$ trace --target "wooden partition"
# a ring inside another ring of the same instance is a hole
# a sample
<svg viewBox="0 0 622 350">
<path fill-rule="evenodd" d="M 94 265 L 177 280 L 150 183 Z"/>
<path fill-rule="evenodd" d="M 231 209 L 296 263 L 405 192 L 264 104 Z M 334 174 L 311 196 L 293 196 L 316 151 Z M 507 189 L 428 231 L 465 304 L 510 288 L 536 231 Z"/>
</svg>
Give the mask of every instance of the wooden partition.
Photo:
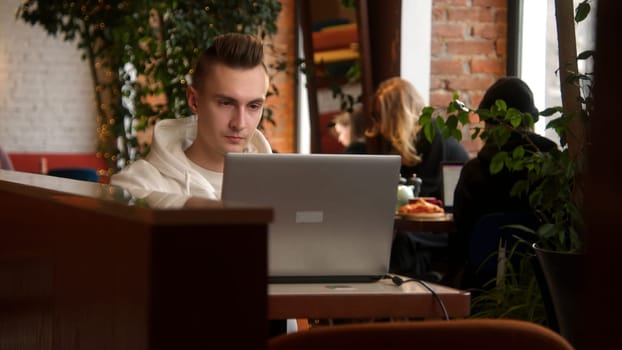
<svg viewBox="0 0 622 350">
<path fill-rule="evenodd" d="M 268 335 L 266 277 L 267 226 L 273 214 L 270 208 L 230 207 L 217 202 L 193 198 L 192 208 L 162 209 L 150 207 L 146 201 L 134 198 L 118 187 L 39 175 L 0 170 L 0 349 L 187 349 L 214 348 L 218 342 L 232 348 L 263 349 Z"/>
</svg>

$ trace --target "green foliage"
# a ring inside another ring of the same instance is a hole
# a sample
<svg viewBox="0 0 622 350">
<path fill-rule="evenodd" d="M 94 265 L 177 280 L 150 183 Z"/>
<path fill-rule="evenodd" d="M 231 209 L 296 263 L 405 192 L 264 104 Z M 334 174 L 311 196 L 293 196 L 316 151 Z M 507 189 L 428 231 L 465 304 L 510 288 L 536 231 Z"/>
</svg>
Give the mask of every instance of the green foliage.
<svg viewBox="0 0 622 350">
<path fill-rule="evenodd" d="M 566 113 L 561 106 L 547 108 L 538 114 L 547 120 L 546 129 L 552 130 L 559 136 L 561 149 L 544 152 L 531 142 L 530 147 L 518 146 L 512 149 L 504 146 L 512 134 L 523 135 L 533 127 L 533 116 L 511 108 L 501 99 L 488 109 L 470 109 L 465 107 L 456 94 L 445 110 L 438 112 L 429 106 L 425 108 L 419 122 L 424 129 L 426 137 L 431 140 L 433 134 L 427 133 L 435 119 L 445 137 L 453 136 L 460 141 L 462 127 L 470 124 L 468 116 L 472 113 L 478 114 L 481 121 L 493 121 L 495 126 L 483 130 L 479 124 L 471 125 L 473 139 L 479 138 L 498 147 L 500 151 L 493 157 L 490 166 L 491 175 L 504 171 L 513 172 L 526 172 L 526 176 L 512 185 L 511 196 L 528 196 L 529 203 L 542 224 L 534 231 L 519 225 L 512 226 L 534 234 L 538 247 L 550 250 L 575 252 L 583 250 L 584 230 L 582 217 L 583 201 L 582 175 L 584 171 L 586 148 L 590 144 L 588 139 L 578 146 L 578 152 L 571 154 L 568 147 L 568 139 L 572 132 L 571 123 L 576 118 L 580 118 L 581 126 L 587 129 L 593 106 L 592 88 L 594 76 L 590 73 L 574 72 L 565 83 L 578 85 L 581 92 L 580 100 L 582 109 L 579 113 Z M 493 279 L 486 290 L 477 292 L 472 303 L 475 317 L 523 319 L 546 325 L 544 306 L 531 263 L 534 254 L 528 249 L 526 254 L 520 257 L 520 266 L 516 272 L 510 263 L 506 264 L 506 272 L 501 280 Z M 589 0 L 585 0 L 576 7 L 575 19 L 578 23 L 590 13 Z M 577 60 L 586 60 L 594 57 L 594 51 L 585 51 L 577 55 Z M 509 255 L 518 254 L 514 246 Z M 520 241 L 516 244 L 529 244 L 533 242 Z M 447 122 L 453 118 L 460 122 Z"/>
<path fill-rule="evenodd" d="M 582 249 L 583 240 L 577 232 L 582 232 L 583 223 L 580 213 L 581 203 L 575 199 L 577 161 L 570 158 L 565 139 L 572 116 L 563 114 L 547 124 L 547 128 L 556 130 L 560 138 L 563 149 L 546 152 L 539 150 L 533 142 L 530 149 L 521 146 L 508 150 L 503 148 L 513 134 L 525 135 L 533 125 L 533 118 L 530 114 L 521 112 L 513 108 L 508 108 L 504 101 L 498 99 L 490 109 L 470 110 L 455 98 L 446 109 L 447 117 L 445 122 L 442 116 L 433 117 L 434 109 L 425 108 L 419 122 L 423 127 L 427 138 L 433 136 L 427 132 L 432 129 L 432 123 L 435 119 L 444 135 L 461 139 L 463 122 L 455 122 L 461 120 L 468 120 L 468 113 L 477 113 L 482 121 L 495 121 L 495 126 L 478 133 L 478 137 L 497 146 L 501 150 L 492 157 L 489 169 L 492 175 L 503 171 L 516 172 L 526 171 L 526 177 L 514 184 L 511 194 L 515 196 L 529 196 L 529 203 L 543 225 L 537 230 L 538 244 L 543 248 L 561 251 L 574 251 Z M 556 116 L 552 112 L 561 110 L 556 107 L 542 113 L 543 117 Z"/>
<path fill-rule="evenodd" d="M 506 264 L 506 270 L 502 281 L 492 280 L 484 287 L 493 287 L 485 290 L 477 290 L 472 302 L 473 318 L 502 318 L 528 320 L 540 324 L 547 324 L 546 313 L 542 299 L 542 295 L 532 268 L 531 261 L 534 257 L 529 254 L 520 259 L 520 263 L 516 271 L 510 263 Z M 508 259 L 515 254 L 522 254 L 517 251 L 518 245 L 527 243 L 519 241 L 508 253 Z M 496 283 L 496 287 L 491 286 Z"/>
<path fill-rule="evenodd" d="M 182 0 L 171 1 L 143 0 L 133 1 L 111 0 L 81 0 L 71 1 L 25 0 L 20 7 L 16 16 L 33 25 L 40 25 L 51 35 L 62 34 L 65 40 L 78 40 L 78 47 L 83 50 L 83 59 L 88 59 L 92 67 L 98 100 L 99 115 L 102 119 L 102 133 L 112 140 L 106 152 L 119 168 L 148 152 L 148 145 L 139 145 L 135 132 L 143 130 L 161 119 L 183 117 L 191 114 L 185 99 L 185 92 L 195 60 L 217 35 L 228 32 L 237 32 L 257 34 L 263 39 L 271 37 L 277 32 L 276 22 L 281 9 L 281 1 L 271 0 L 204 1 Z M 271 76 L 286 69 L 280 54 L 270 45 L 267 49 L 276 58 L 269 68 Z M 97 77 L 95 71 L 99 66 L 111 69 L 111 79 L 105 81 Z M 262 120 L 275 124 L 271 111 L 266 109 Z M 105 105 L 100 95 L 107 91 L 110 105 Z M 272 83 L 269 94 L 278 94 L 276 87 Z M 163 96 L 157 102 L 153 103 L 153 96 Z M 104 142 L 100 147 L 108 147 Z"/>
</svg>

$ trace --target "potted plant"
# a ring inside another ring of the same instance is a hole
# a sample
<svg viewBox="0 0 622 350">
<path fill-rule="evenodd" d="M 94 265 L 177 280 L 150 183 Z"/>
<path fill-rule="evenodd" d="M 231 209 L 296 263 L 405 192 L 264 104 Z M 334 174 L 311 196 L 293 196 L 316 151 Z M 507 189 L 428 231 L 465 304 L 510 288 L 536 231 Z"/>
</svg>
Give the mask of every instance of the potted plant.
<svg viewBox="0 0 622 350">
<path fill-rule="evenodd" d="M 514 184 L 511 193 L 515 196 L 527 196 L 531 208 L 539 220 L 539 226 L 534 230 L 521 227 L 534 235 L 533 250 L 543 271 L 546 285 L 542 285 L 544 292 L 550 291 L 560 333 L 575 345 L 580 343 L 579 329 L 572 324 L 579 317 L 576 310 L 578 286 L 557 286 L 558 280 L 567 275 L 573 283 L 578 284 L 584 243 L 583 204 L 583 179 L 586 150 L 589 145 L 585 130 L 588 126 L 593 104 L 592 93 L 593 78 L 591 73 L 581 73 L 576 69 L 578 61 L 594 58 L 594 51 L 586 51 L 576 56 L 576 48 L 571 59 L 562 58 L 565 53 L 560 37 L 560 75 L 563 106 L 547 108 L 538 114 L 551 120 L 545 126 L 559 135 L 560 149 L 543 153 L 534 143 L 532 150 L 519 146 L 509 151 L 500 151 L 493 158 L 490 165 L 491 175 L 503 171 L 524 171 L 528 175 Z M 434 124 L 438 125 L 445 137 L 454 137 L 461 140 L 463 126 L 472 126 L 472 138 L 481 138 L 502 147 L 513 133 L 522 133 L 518 126 L 522 123 L 533 125 L 533 116 L 508 107 L 504 101 L 498 100 L 490 109 L 478 110 L 468 108 L 455 96 L 441 115 L 432 107 L 425 108 L 420 119 L 426 137 L 432 138 Z M 511 309 L 533 301 L 533 288 L 537 275 L 525 275 L 528 264 L 521 264 L 521 271 L 515 271 L 505 276 L 506 282 L 481 297 L 497 301 L 496 315 L 512 317 Z M 591 9 L 587 0 L 580 3 L 575 12 L 574 20 L 578 22 L 586 18 Z M 495 119 L 499 127 L 484 129 L 482 123 L 490 119 Z M 480 122 L 474 124 L 468 120 L 471 113 L 477 113 Z M 531 313 L 527 319 L 539 322 L 538 318 Z M 567 66 L 564 62 L 574 61 L 574 65 Z M 571 46 L 575 45 L 573 29 Z M 525 262 L 531 257 L 525 255 Z"/>
</svg>

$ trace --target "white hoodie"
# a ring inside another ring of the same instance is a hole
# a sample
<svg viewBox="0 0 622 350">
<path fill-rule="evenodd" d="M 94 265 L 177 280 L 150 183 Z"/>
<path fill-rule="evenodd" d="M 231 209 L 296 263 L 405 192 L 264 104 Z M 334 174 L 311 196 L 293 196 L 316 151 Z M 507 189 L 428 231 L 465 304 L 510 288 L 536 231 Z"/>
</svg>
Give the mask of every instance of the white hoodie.
<svg viewBox="0 0 622 350">
<path fill-rule="evenodd" d="M 138 160 L 111 177 L 111 184 L 122 187 L 129 191 L 135 196 L 141 198 L 154 191 L 202 197 L 219 200 L 221 195 L 208 180 L 192 167 L 184 152 L 192 143 L 196 137 L 197 127 L 197 120 L 196 116 L 184 118 L 162 120 L 156 123 L 150 152 L 145 159 Z M 249 142 L 246 152 L 259 153 L 272 153 L 271 146 L 260 131 L 256 130 Z"/>
</svg>

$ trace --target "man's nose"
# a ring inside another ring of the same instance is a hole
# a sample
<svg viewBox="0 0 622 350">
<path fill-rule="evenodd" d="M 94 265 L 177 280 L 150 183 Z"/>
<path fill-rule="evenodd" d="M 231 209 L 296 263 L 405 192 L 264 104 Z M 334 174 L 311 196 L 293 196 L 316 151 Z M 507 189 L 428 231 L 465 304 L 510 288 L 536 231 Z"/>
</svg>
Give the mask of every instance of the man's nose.
<svg viewBox="0 0 622 350">
<path fill-rule="evenodd" d="M 238 107 L 233 111 L 232 116 L 230 120 L 230 126 L 231 128 L 236 130 L 240 130 L 244 129 L 246 125 L 245 112 L 244 108 L 242 107 Z"/>
</svg>

